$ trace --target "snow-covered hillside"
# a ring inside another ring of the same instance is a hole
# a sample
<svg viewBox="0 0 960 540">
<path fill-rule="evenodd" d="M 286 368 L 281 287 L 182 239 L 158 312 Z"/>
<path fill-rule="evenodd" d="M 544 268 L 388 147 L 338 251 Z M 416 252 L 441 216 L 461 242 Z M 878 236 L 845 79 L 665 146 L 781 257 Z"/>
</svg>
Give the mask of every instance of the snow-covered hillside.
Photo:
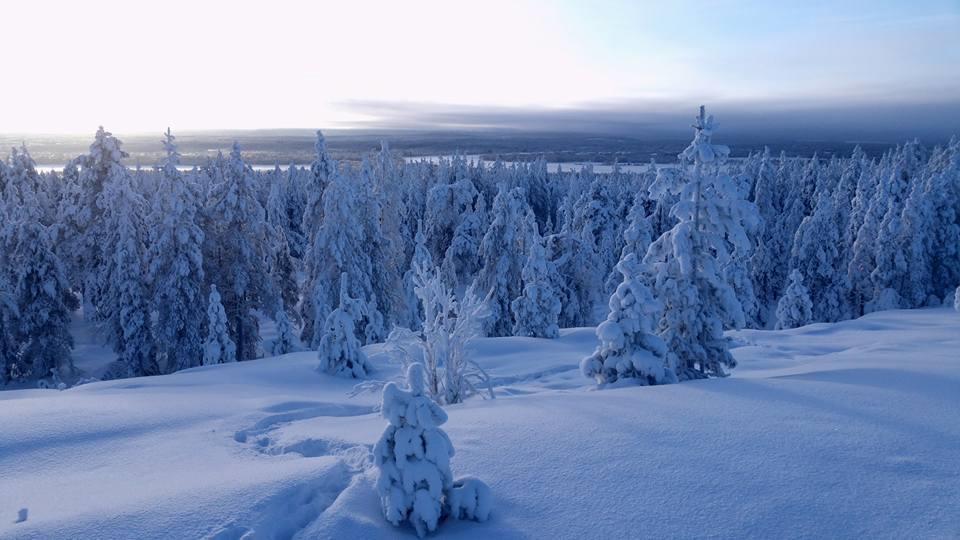
<svg viewBox="0 0 960 540">
<path fill-rule="evenodd" d="M 558 340 L 511 337 L 477 340 L 477 359 L 495 381 L 497 400 L 472 399 L 446 408 L 451 419 L 444 425 L 457 451 L 452 464 L 455 475 L 479 475 L 491 486 L 496 504 L 490 521 L 445 523 L 438 538 L 807 537 L 954 537 L 960 534 L 960 315 L 945 308 L 875 313 L 857 320 L 778 331 L 730 332 L 739 366 L 731 377 L 652 387 L 627 386 L 595 390 L 577 365 L 597 345 L 593 329 L 564 330 Z M 390 527 L 380 512 L 370 451 L 386 423 L 374 410 L 379 396 L 369 393 L 348 397 L 354 381 L 318 374 L 316 353 L 306 352 L 247 362 L 196 368 L 165 376 L 92 383 L 67 390 L 20 390 L 0 392 L 0 537 L 21 539 L 128 538 L 413 538 L 413 529 Z M 380 345 L 365 348 L 376 379 L 393 379 L 400 371 Z"/>
</svg>

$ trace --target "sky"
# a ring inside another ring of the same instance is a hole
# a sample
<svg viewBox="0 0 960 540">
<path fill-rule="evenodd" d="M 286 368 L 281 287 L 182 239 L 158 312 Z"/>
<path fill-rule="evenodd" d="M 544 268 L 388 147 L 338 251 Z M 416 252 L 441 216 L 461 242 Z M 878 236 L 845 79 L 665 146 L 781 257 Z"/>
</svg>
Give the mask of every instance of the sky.
<svg viewBox="0 0 960 540">
<path fill-rule="evenodd" d="M 539 0 L 308 1 L 131 0 L 32 0 L 4 5 L 0 49 L 6 53 L 0 90 L 0 133 L 92 133 L 99 124 L 120 133 L 226 129 L 346 127 L 475 127 L 609 129 L 614 125 L 638 126 L 694 109 L 700 102 L 726 113 L 729 122 L 806 118 L 811 125 L 845 118 L 869 131 L 871 125 L 904 128 L 960 123 L 960 0 L 739 1 Z"/>
</svg>

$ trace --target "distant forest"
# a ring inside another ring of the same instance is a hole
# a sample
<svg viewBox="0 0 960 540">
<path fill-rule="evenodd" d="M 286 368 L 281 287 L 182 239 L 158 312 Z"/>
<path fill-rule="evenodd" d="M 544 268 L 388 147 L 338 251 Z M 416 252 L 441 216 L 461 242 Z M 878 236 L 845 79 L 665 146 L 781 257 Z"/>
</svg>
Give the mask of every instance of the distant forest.
<svg viewBox="0 0 960 540">
<path fill-rule="evenodd" d="M 380 141 L 389 140 L 392 151 L 403 157 L 463 154 L 480 156 L 486 160 L 526 161 L 542 157 L 547 161 L 563 163 L 586 162 L 606 164 L 649 163 L 652 159 L 661 164 L 675 163 L 678 155 L 689 143 L 688 137 L 658 140 L 640 136 L 635 137 L 562 133 L 538 133 L 501 130 L 473 131 L 413 131 L 325 130 L 329 152 L 335 160 L 359 163 L 365 155 L 380 148 Z M 315 158 L 315 130 L 280 130 L 185 132 L 177 136 L 182 165 L 202 165 L 220 151 L 228 152 L 235 141 L 242 145 L 246 164 L 264 166 L 296 164 L 309 165 Z M 791 157 L 811 157 L 815 154 L 823 158 L 849 156 L 857 145 L 868 158 L 877 158 L 896 145 L 892 143 L 807 141 L 761 141 L 741 138 L 728 140 L 732 158 L 743 158 L 768 148 L 777 156 L 782 152 Z M 18 147 L 25 143 L 37 165 L 60 168 L 89 147 L 90 135 L 0 135 L 0 148 Z M 134 168 L 138 163 L 148 168 L 167 156 L 156 144 L 156 134 L 123 135 L 125 149 L 129 155 L 123 163 Z"/>
</svg>

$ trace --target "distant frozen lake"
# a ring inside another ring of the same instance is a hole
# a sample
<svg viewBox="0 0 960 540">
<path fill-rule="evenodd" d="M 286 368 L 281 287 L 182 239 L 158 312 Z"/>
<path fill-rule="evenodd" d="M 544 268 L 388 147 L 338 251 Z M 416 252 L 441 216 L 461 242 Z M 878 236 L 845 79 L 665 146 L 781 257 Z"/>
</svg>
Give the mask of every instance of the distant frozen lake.
<svg viewBox="0 0 960 540">
<path fill-rule="evenodd" d="M 561 169 L 565 172 L 578 171 L 591 164 L 595 173 L 610 173 L 614 170 L 612 165 L 592 162 L 547 162 L 548 172 L 554 173 Z M 408 163 L 424 160 L 434 163 L 439 162 L 441 158 L 450 159 L 452 155 L 432 155 L 428 156 L 412 156 L 402 158 Z M 632 173 L 643 172 L 649 167 L 648 163 L 639 164 L 638 163 L 620 164 L 621 171 Z M 35 168 L 40 172 L 62 172 L 64 165 L 39 164 Z M 492 165 L 494 161 L 481 159 L 481 155 L 465 155 L 463 156 L 470 164 L 481 160 L 487 166 Z M 252 169 L 256 171 L 270 171 L 274 169 L 274 165 L 251 165 Z M 657 166 L 671 168 L 676 167 L 677 163 L 658 163 Z M 194 166 L 179 166 L 179 170 L 190 171 Z M 154 170 L 153 166 L 142 166 L 142 170 Z M 290 165 L 281 165 L 280 170 L 286 170 Z M 309 168 L 308 163 L 295 166 Z M 513 161 L 503 161 L 507 166 L 511 165 Z M 736 161 L 735 157 L 729 161 Z M 536 159 L 531 157 L 530 161 Z"/>
<path fill-rule="evenodd" d="M 66 165 L 37 164 L 35 169 L 39 172 L 49 172 L 53 171 L 61 173 Z M 274 165 L 251 165 L 252 169 L 256 171 L 270 171 L 274 169 Z M 189 171 L 193 169 L 193 166 L 179 166 L 178 169 L 182 171 Z M 155 168 L 152 166 L 141 166 L 142 170 L 147 171 L 151 171 Z M 279 169 L 284 170 L 288 169 L 288 165 L 281 165 Z M 299 167 L 305 167 L 309 168 L 309 164 L 305 165 L 296 165 Z M 134 170 L 136 168 L 127 166 L 130 170 Z"/>
<path fill-rule="evenodd" d="M 614 170 L 612 165 L 592 162 L 548 162 L 547 165 L 548 172 L 554 173 L 560 170 L 565 172 L 578 171 L 591 164 L 595 173 L 610 173 Z M 409 163 L 424 160 L 435 163 L 443 159 L 451 159 L 453 155 L 433 156 L 425 156 L 405 157 L 404 160 Z M 649 163 L 637 164 L 620 164 L 621 171 L 633 173 L 646 171 L 649 167 Z M 487 166 L 492 165 L 495 161 L 482 159 L 480 155 L 462 155 L 469 163 L 475 163 L 481 161 Z M 676 163 L 670 164 L 658 164 L 658 167 L 676 167 Z M 504 161 L 505 165 L 510 165 L 514 162 L 508 161 Z M 536 160 L 532 156 L 530 161 Z"/>
</svg>

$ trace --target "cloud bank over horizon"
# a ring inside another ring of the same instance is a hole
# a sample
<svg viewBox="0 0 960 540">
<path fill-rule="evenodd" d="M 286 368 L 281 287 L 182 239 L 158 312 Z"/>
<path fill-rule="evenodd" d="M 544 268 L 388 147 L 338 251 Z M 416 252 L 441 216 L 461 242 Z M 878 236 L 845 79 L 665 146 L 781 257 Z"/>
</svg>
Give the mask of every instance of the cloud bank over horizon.
<svg viewBox="0 0 960 540">
<path fill-rule="evenodd" d="M 700 102 L 660 101 L 656 102 L 636 101 L 603 102 L 564 108 L 532 108 L 447 105 L 377 101 L 349 101 L 337 105 L 365 119 L 338 126 L 347 128 L 434 130 L 510 130 L 524 132 L 599 134 L 628 136 L 639 139 L 688 138 L 690 122 Z M 775 103 L 757 104 L 705 101 L 708 112 L 717 118 L 721 136 L 745 140 L 816 140 L 868 142 L 895 142 L 913 138 L 930 141 L 940 141 L 960 133 L 960 100 L 937 103 Z"/>
</svg>

